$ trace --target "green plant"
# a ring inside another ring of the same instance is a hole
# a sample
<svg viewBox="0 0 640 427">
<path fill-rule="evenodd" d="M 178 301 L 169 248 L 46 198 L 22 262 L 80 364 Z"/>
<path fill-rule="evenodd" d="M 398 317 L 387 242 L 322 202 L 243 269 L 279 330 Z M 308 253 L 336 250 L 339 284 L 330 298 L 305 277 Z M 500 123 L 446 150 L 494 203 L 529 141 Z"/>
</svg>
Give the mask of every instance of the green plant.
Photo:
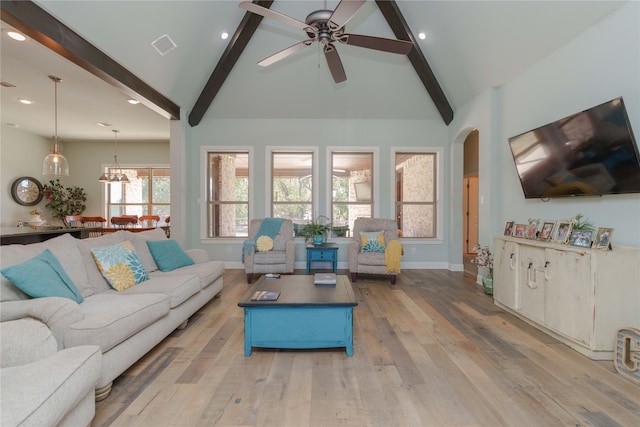
<svg viewBox="0 0 640 427">
<path fill-rule="evenodd" d="M 578 213 L 572 218 L 573 226 L 573 230 L 593 231 L 595 228 L 593 224 L 586 217 L 583 221 L 584 216 L 580 213 Z"/>
<path fill-rule="evenodd" d="M 299 231 L 300 235 L 305 238 L 305 243 L 309 240 L 313 239 L 313 236 L 321 235 L 324 236 L 327 232 L 331 230 L 331 224 L 326 216 L 319 216 L 314 220 L 302 226 Z"/>
<path fill-rule="evenodd" d="M 43 186 L 43 190 L 44 196 L 48 202 L 45 206 L 53 211 L 51 217 L 62 220 L 67 227 L 66 216 L 75 215 L 80 215 L 86 208 L 85 202 L 87 198 L 83 188 L 75 186 L 65 187 L 60 183 L 59 179 L 51 180 Z"/>
<path fill-rule="evenodd" d="M 479 266 L 479 267 L 483 267 L 489 270 L 489 274 L 493 274 L 493 257 L 488 246 L 475 245 L 472 250 L 472 251 L 476 252 L 476 258 L 471 260 L 471 262 Z"/>
</svg>

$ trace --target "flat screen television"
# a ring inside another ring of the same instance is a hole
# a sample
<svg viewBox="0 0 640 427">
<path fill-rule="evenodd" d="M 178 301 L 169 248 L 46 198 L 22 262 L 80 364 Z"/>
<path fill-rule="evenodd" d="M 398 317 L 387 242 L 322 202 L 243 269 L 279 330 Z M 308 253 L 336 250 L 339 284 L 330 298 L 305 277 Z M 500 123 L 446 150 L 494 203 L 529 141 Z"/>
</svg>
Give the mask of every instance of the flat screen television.
<svg viewBox="0 0 640 427">
<path fill-rule="evenodd" d="M 598 196 L 610 194 L 640 193 L 640 158 L 637 146 L 622 97 L 620 97 L 508 139 L 525 198 L 544 198 L 582 196 Z"/>
</svg>

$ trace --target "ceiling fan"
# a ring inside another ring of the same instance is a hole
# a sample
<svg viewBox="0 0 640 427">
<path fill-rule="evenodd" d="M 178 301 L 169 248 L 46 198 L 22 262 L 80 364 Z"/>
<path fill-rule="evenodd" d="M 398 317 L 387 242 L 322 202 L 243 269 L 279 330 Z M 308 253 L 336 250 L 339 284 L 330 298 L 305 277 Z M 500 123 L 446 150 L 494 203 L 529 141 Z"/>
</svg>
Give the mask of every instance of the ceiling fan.
<svg viewBox="0 0 640 427">
<path fill-rule="evenodd" d="M 239 6 L 248 11 L 266 17 L 271 18 L 303 30 L 309 38 L 293 45 L 262 60 L 257 64 L 265 67 L 277 62 L 309 46 L 314 42 L 320 42 L 323 46 L 323 52 L 333 79 L 337 83 L 345 81 L 346 75 L 340 58 L 334 43 L 335 42 L 381 51 L 399 54 L 408 54 L 414 44 L 408 41 L 345 33 L 345 25 L 357 12 L 367 0 L 341 0 L 334 11 L 323 9 L 314 11 L 309 14 L 304 22 L 298 20 L 248 1 L 241 2 Z"/>
</svg>

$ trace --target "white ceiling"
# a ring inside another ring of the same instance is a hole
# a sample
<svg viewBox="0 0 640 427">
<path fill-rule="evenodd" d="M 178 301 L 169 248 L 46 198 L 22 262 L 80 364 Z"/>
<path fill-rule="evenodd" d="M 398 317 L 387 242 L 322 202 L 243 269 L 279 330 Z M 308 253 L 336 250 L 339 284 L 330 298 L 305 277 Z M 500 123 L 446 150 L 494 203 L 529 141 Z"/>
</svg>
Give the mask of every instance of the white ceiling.
<svg viewBox="0 0 640 427">
<path fill-rule="evenodd" d="M 332 82 L 323 57 L 316 44 L 266 69 L 255 64 L 260 60 L 306 38 L 303 32 L 265 17 L 203 118 L 294 118 L 441 119 L 407 57 L 343 45 L 337 46 L 349 80 L 337 85 Z M 454 111 L 487 88 L 504 84 L 625 3 L 609 1 L 397 1 L 398 5 L 415 37 L 420 30 L 428 31 L 430 38 L 419 43 Z M 222 30 L 234 32 L 245 12 L 238 7 L 239 1 L 140 1 L 36 1 L 39 5 L 187 112 L 191 110 L 228 43 L 218 38 Z M 17 44 L 2 33 L 1 79 L 16 84 L 18 88 L 2 88 L 2 123 L 15 123 L 23 130 L 45 136 L 53 135 L 53 84 L 46 76 L 53 73 L 65 80 L 59 87 L 59 134 L 63 140 L 112 139 L 112 131 L 94 125 L 99 121 L 110 122 L 121 131 L 120 139 L 168 139 L 169 121 L 141 105 L 133 106 L 125 103 L 127 96 L 33 41 Z M 347 25 L 347 32 L 393 38 L 392 33 L 374 1 L 369 0 Z M 276 0 L 271 9 L 303 21 L 309 12 L 326 7 L 323 0 L 290 1 Z M 150 44 L 165 33 L 170 36 L 178 48 L 161 57 Z M 27 107 L 15 102 L 18 97 L 32 98 L 35 103 Z M 327 1 L 327 8 L 334 9 L 338 1 Z"/>
</svg>

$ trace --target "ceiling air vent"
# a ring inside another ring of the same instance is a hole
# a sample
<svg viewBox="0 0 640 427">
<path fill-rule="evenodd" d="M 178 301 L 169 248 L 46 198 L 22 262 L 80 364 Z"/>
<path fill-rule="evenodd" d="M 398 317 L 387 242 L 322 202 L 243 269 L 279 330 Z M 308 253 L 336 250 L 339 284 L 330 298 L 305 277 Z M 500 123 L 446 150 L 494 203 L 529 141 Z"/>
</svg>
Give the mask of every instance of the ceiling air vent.
<svg viewBox="0 0 640 427">
<path fill-rule="evenodd" d="M 0 86 L 2 87 L 11 88 L 16 87 L 15 85 L 7 81 L 1 80 L 0 82 Z"/>
<path fill-rule="evenodd" d="M 151 45 L 157 50 L 159 54 L 163 56 L 165 55 L 177 47 L 177 46 L 166 33 L 152 42 Z"/>
</svg>

